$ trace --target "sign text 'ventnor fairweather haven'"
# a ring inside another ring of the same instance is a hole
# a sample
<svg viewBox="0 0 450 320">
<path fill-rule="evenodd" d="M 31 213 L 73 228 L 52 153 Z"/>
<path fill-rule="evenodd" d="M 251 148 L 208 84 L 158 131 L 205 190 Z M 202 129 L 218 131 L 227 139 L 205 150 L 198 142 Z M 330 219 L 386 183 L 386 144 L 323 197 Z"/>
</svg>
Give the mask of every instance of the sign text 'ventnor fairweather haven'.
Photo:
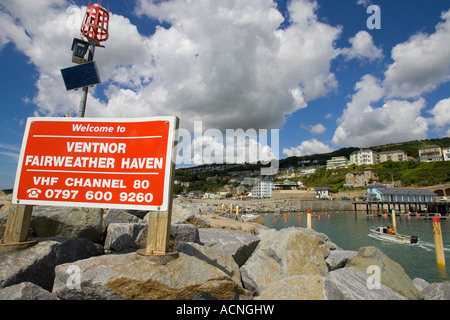
<svg viewBox="0 0 450 320">
<path fill-rule="evenodd" d="M 45 118 L 29 118 L 26 127 L 19 162 L 13 196 L 13 203 L 35 205 L 52 205 L 139 209 L 148 210 L 166 210 L 170 179 L 169 175 L 175 131 L 176 117 L 159 117 L 157 118 L 131 119 Z"/>
</svg>

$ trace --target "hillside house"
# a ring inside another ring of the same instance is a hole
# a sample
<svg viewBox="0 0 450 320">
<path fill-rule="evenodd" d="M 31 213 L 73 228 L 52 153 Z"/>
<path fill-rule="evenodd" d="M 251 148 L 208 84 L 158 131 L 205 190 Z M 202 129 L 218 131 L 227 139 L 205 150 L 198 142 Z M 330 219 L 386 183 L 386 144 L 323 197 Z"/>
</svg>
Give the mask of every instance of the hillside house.
<svg viewBox="0 0 450 320">
<path fill-rule="evenodd" d="M 401 150 L 394 150 L 392 151 L 385 151 L 377 153 L 377 163 L 380 163 L 388 161 L 399 162 L 407 161 L 408 159 L 407 153 Z"/>
<path fill-rule="evenodd" d="M 260 181 L 253 187 L 252 192 L 252 196 L 255 198 L 260 198 L 258 199 L 267 198 L 271 198 L 272 194 L 272 190 L 275 183 L 271 180 L 266 178 Z"/>
<path fill-rule="evenodd" d="M 420 162 L 425 162 L 442 161 L 443 159 L 442 150 L 440 146 L 436 145 L 428 145 L 419 149 L 419 156 Z"/>
<path fill-rule="evenodd" d="M 450 147 L 445 147 L 447 148 L 442 148 L 443 157 L 444 161 L 450 161 Z"/>
<path fill-rule="evenodd" d="M 327 168 L 325 169 L 330 170 L 344 168 L 348 168 L 350 165 L 348 160 L 346 157 L 342 156 L 343 157 L 333 157 L 329 160 L 327 160 Z"/>
<path fill-rule="evenodd" d="M 331 197 L 330 192 L 332 189 L 332 187 L 330 186 L 318 186 L 320 187 L 316 187 L 315 190 L 316 198 L 321 199 L 330 199 Z"/>
<path fill-rule="evenodd" d="M 283 180 L 285 181 L 281 182 L 274 183 L 273 190 L 298 190 L 298 185 L 296 182 L 288 180 Z"/>
<path fill-rule="evenodd" d="M 350 154 L 350 161 L 349 159 L 350 164 L 361 165 L 371 165 L 376 164 L 377 160 L 376 156 L 376 152 L 369 149 L 361 149 L 358 151 L 356 151 Z"/>
<path fill-rule="evenodd" d="M 375 173 L 373 168 L 367 167 L 369 168 L 365 168 L 362 172 L 360 171 L 356 171 L 348 172 L 345 177 L 346 179 L 346 185 L 351 185 L 355 187 L 366 186 L 370 183 L 377 182 L 379 181 L 377 172 Z"/>
</svg>

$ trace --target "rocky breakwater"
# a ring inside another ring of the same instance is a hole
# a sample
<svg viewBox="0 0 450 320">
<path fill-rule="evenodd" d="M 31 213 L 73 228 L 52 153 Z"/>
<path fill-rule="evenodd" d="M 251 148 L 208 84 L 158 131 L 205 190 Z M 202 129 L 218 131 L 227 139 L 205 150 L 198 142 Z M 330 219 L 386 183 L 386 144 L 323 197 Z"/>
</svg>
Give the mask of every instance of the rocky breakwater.
<svg viewBox="0 0 450 320">
<path fill-rule="evenodd" d="M 356 252 L 339 249 L 326 235 L 304 228 L 289 228 L 278 231 L 270 229 L 259 223 L 243 222 L 213 206 L 192 203 L 183 199 L 176 199 L 173 208 L 170 247 L 179 253 L 178 259 L 164 263 L 156 263 L 136 254 L 136 249 L 145 248 L 147 221 L 144 212 L 128 211 L 112 209 L 100 213 L 100 223 L 96 213 L 82 210 L 75 219 L 63 216 L 76 209 L 58 208 L 36 210 L 36 216 L 32 218 L 40 222 L 33 235 L 40 242 L 32 247 L 18 251 L 0 253 L 0 299 L 109 299 L 113 300 L 162 299 L 323 299 L 333 300 L 348 299 L 448 299 L 449 284 L 429 284 L 420 279 L 411 280 L 401 267 L 376 248 L 365 247 Z M 374 265 L 379 266 L 381 283 L 373 283 L 373 277 L 367 268 Z M 73 235 L 67 234 L 68 227 L 63 228 L 58 225 L 74 224 L 76 219 L 80 223 L 72 229 Z M 45 222 L 53 227 L 44 228 L 41 224 L 44 220 L 38 215 L 45 215 Z M 36 232 L 43 232 L 48 238 L 41 238 Z M 83 227 L 90 231 L 82 232 Z"/>
<path fill-rule="evenodd" d="M 337 200 L 316 200 L 294 199 L 260 199 L 256 200 L 229 200 L 225 201 L 221 200 L 205 200 L 209 203 L 221 208 L 223 203 L 225 209 L 230 211 L 230 205 L 233 205 L 234 211 L 238 204 L 240 214 L 245 213 L 279 213 L 296 212 L 309 210 L 318 211 L 353 211 L 354 207 L 351 201 Z M 204 200 L 194 200 L 199 203 Z"/>
</svg>

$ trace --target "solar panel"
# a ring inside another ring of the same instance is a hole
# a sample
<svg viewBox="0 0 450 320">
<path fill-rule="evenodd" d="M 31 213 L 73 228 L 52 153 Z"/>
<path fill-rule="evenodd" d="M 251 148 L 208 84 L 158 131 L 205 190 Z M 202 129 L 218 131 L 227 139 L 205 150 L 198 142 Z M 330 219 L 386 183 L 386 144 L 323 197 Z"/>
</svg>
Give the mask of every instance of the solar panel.
<svg viewBox="0 0 450 320">
<path fill-rule="evenodd" d="M 67 90 L 71 90 L 83 87 L 85 87 L 101 83 L 101 81 L 95 61 L 63 69 L 61 69 L 61 73 Z"/>
</svg>

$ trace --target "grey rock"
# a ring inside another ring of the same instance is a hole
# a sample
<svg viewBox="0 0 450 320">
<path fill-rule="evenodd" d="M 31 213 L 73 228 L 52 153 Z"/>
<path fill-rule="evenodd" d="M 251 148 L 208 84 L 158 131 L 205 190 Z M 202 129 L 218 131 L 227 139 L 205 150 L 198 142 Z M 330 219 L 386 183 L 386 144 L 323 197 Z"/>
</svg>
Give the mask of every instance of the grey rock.
<svg viewBox="0 0 450 320">
<path fill-rule="evenodd" d="M 8 212 L 0 212 L 0 239 L 3 239 L 4 233 L 6 226 L 8 214 Z"/>
<path fill-rule="evenodd" d="M 249 222 L 258 223 L 264 225 L 264 221 L 262 217 L 259 215 L 244 215 L 240 217 L 240 220 L 244 222 Z"/>
<path fill-rule="evenodd" d="M 221 270 L 225 273 L 237 283 L 240 283 L 241 279 L 239 267 L 233 258 L 226 253 L 220 250 L 216 250 L 216 248 L 203 246 L 199 244 L 190 242 L 192 243 L 182 243 L 174 249 L 175 251 L 184 253 L 188 255 L 193 256 L 200 260 L 202 260 L 211 265 Z"/>
<path fill-rule="evenodd" d="M 444 282 L 442 283 L 433 283 L 426 287 L 423 291 L 424 299 L 427 300 L 450 300 L 450 283 L 448 282 Z"/>
<path fill-rule="evenodd" d="M 104 217 L 103 223 L 105 228 L 110 224 L 113 223 L 136 223 L 143 222 L 143 220 L 132 214 L 127 210 L 119 209 L 108 209 Z"/>
<path fill-rule="evenodd" d="M 339 249 L 340 250 L 332 250 L 331 249 L 330 254 L 327 258 L 326 261 L 329 271 L 332 271 L 341 268 L 345 267 L 346 263 L 352 259 L 357 255 L 357 251 L 351 251 Z"/>
<path fill-rule="evenodd" d="M 240 283 L 236 283 L 226 272 L 219 268 L 193 256 L 180 252 L 178 258 L 163 265 L 153 262 L 146 257 L 134 253 L 105 255 L 78 261 L 74 263 L 81 271 L 79 288 L 68 288 L 67 283 L 69 274 L 67 269 L 73 264 L 65 264 L 55 267 L 55 281 L 52 292 L 61 299 L 101 299 L 116 300 L 120 299 L 135 300 L 185 300 L 198 299 L 206 297 L 213 299 L 241 299 L 250 298 L 249 292 L 243 289 Z"/>
<path fill-rule="evenodd" d="M 423 299 L 423 295 L 416 287 L 401 265 L 391 259 L 376 247 L 369 246 L 367 247 L 361 247 L 358 251 L 357 255 L 346 265 L 355 268 L 365 273 L 369 267 L 377 266 L 379 268 L 380 272 L 381 283 L 391 288 L 404 296 L 408 297 L 410 299 Z"/>
<path fill-rule="evenodd" d="M 172 221 L 171 219 L 172 224 L 191 224 L 199 228 L 209 228 L 210 226 L 209 222 L 200 214 L 199 214 L 197 206 L 191 203 L 182 203 L 178 200 L 174 200 L 172 210 Z M 147 216 L 144 220 L 148 220 Z"/>
<path fill-rule="evenodd" d="M 93 243 L 87 239 L 65 238 L 53 238 L 49 239 L 43 239 L 35 245 L 22 250 L 0 254 L 0 288 L 3 288 L 24 282 L 30 282 L 50 291 L 53 285 L 56 265 L 75 261 L 97 255 L 102 253 L 103 247 Z"/>
<path fill-rule="evenodd" d="M 413 278 L 413 283 L 418 290 L 423 293 L 424 289 L 430 285 L 430 283 L 425 280 L 421 278 L 415 278 L 414 280 Z"/>
<path fill-rule="evenodd" d="M 199 229 L 195 226 L 190 224 L 171 224 L 171 228 L 173 239 L 175 242 L 175 246 L 181 243 L 190 242 L 199 243 L 200 241 Z"/>
<path fill-rule="evenodd" d="M 301 228 L 287 228 L 273 233 L 267 233 L 267 237 L 260 242 L 252 255 L 240 269 L 244 287 L 258 295 L 269 285 L 284 278 L 297 275 L 324 275 L 329 271 L 325 261 L 329 254 L 329 251 L 323 239 L 313 230 Z"/>
<path fill-rule="evenodd" d="M 343 297 L 340 291 L 333 282 L 320 275 L 299 275 L 281 279 L 280 281 L 274 282 L 268 285 L 256 299 L 261 300 L 342 300 Z"/>
<path fill-rule="evenodd" d="M 107 228 L 106 233 L 106 237 L 104 246 L 106 251 L 125 252 L 133 252 L 139 249 L 144 249 L 146 246 L 148 228 L 146 223 L 142 222 L 143 223 L 110 223 Z M 172 248 L 184 242 L 199 242 L 199 235 L 198 228 L 193 225 L 187 224 L 171 224 L 171 230 L 170 239 L 172 243 L 170 244 Z"/>
<path fill-rule="evenodd" d="M 0 300 L 59 300 L 56 296 L 33 283 L 27 282 L 22 282 L 24 283 L 17 284 L 0 290 Z"/>
<path fill-rule="evenodd" d="M 33 213 L 31 223 L 31 227 L 34 231 L 35 237 L 62 237 L 85 238 L 95 242 L 99 242 L 102 234 L 102 218 L 103 214 L 102 209 L 94 208 L 66 207 L 35 206 L 33 209 Z"/>
<path fill-rule="evenodd" d="M 107 228 L 107 233 L 104 246 L 105 250 L 111 250 L 121 252 L 128 252 L 135 251 L 139 249 L 145 248 L 146 243 L 147 229 L 147 224 L 143 223 L 110 223 Z"/>
<path fill-rule="evenodd" d="M 258 237 L 249 233 L 237 230 L 223 229 L 199 228 L 200 240 L 205 246 L 211 247 L 219 251 L 222 251 L 232 257 L 240 267 L 245 263 L 252 254 L 260 241 Z"/>
<path fill-rule="evenodd" d="M 325 279 L 334 283 L 345 300 L 407 300 L 407 298 L 381 283 L 379 283 L 377 287 L 368 274 L 351 267 L 346 267 L 328 273 L 325 277 Z"/>
</svg>

